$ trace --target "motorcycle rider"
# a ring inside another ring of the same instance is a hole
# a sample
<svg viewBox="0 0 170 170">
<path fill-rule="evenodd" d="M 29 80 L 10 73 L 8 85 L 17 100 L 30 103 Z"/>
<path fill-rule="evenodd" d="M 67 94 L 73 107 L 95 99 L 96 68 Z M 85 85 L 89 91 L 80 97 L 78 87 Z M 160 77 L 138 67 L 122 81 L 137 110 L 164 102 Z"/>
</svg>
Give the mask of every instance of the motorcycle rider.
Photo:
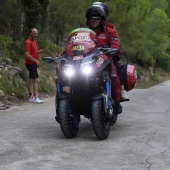
<svg viewBox="0 0 170 170">
<path fill-rule="evenodd" d="M 121 89 L 121 101 L 125 101 L 130 99 L 129 98 L 125 89 L 124 88 L 124 81 L 123 76 L 120 66 L 121 65 L 117 62 L 119 61 L 121 57 L 119 56 L 117 56 L 113 58 L 114 62 L 114 63 L 116 67 L 117 72 L 120 79 Z M 101 2 L 95 2 L 91 5 L 101 5 L 103 8 L 105 12 L 107 17 L 106 20 L 105 26 L 112 28 L 116 31 L 117 31 L 114 25 L 115 24 L 112 24 L 108 22 L 107 23 L 107 19 L 109 14 L 109 9 L 107 5 L 105 3 Z M 118 33 L 117 34 L 118 36 Z"/>
<path fill-rule="evenodd" d="M 108 46 L 113 48 L 117 48 L 121 50 L 120 51 L 118 55 L 121 55 L 122 53 L 118 35 L 116 30 L 105 25 L 107 17 L 106 13 L 102 5 L 100 4 L 92 4 L 92 5 L 86 12 L 87 26 L 95 32 L 97 36 L 98 43 L 98 47 Z M 112 95 L 115 101 L 116 105 L 116 110 L 119 115 L 122 111 L 122 107 L 120 104 L 120 100 L 121 96 L 120 91 L 120 81 L 116 68 L 114 64 L 114 59 L 112 59 L 116 56 L 109 56 L 109 58 L 111 62 L 111 73 L 112 91 Z"/>
</svg>

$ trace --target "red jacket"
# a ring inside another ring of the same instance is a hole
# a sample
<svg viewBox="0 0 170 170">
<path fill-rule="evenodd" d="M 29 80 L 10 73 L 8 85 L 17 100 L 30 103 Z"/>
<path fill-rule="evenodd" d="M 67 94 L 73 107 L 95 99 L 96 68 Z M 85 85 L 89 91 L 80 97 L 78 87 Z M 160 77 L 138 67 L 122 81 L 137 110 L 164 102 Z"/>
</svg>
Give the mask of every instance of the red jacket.
<svg viewBox="0 0 170 170">
<path fill-rule="evenodd" d="M 104 31 L 99 30 L 96 34 L 97 35 L 98 43 L 98 47 L 102 47 L 102 46 L 106 45 L 113 48 L 117 48 L 121 49 L 121 47 L 118 34 L 116 30 L 116 29 L 106 26 L 104 26 Z M 119 54 L 120 56 L 123 52 L 122 51 Z"/>
<path fill-rule="evenodd" d="M 114 24 L 112 24 L 108 22 L 106 22 L 105 26 L 115 29 L 115 28 Z"/>
</svg>

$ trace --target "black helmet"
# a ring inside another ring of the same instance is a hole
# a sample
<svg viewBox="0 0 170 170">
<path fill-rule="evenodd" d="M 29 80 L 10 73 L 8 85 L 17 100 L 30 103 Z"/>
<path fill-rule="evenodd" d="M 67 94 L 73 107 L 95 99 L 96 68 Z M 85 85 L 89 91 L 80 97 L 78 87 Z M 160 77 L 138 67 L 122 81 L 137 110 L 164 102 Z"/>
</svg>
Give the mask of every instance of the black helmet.
<svg viewBox="0 0 170 170">
<path fill-rule="evenodd" d="M 97 16 L 101 17 L 101 20 L 99 26 L 103 31 L 103 26 L 105 25 L 106 19 L 107 17 L 104 9 L 102 5 L 100 4 L 95 4 L 93 5 L 87 10 L 86 15 L 87 22 L 87 26 L 91 26 L 89 24 L 90 16 Z"/>
<path fill-rule="evenodd" d="M 92 4 L 92 6 L 87 10 L 86 15 L 86 17 L 88 20 L 90 16 L 94 14 L 92 13 L 95 13 L 100 16 L 103 20 L 106 20 L 107 17 L 104 9 L 102 5 L 100 4 Z"/>
<path fill-rule="evenodd" d="M 100 6 L 101 4 L 104 9 L 107 17 L 108 17 L 109 13 L 109 9 L 107 5 L 105 3 L 101 2 L 95 2 L 91 5 L 98 5 L 99 4 Z"/>
</svg>

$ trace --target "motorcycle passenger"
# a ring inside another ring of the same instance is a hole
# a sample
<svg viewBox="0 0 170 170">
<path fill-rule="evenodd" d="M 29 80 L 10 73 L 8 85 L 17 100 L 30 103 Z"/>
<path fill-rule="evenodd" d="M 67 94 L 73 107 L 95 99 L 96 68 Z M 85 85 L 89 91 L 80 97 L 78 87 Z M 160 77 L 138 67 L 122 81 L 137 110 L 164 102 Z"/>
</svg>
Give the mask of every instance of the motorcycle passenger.
<svg viewBox="0 0 170 170">
<path fill-rule="evenodd" d="M 117 32 L 115 29 L 105 26 L 107 16 L 104 9 L 102 5 L 98 4 L 94 4 L 96 5 L 93 5 L 88 9 L 86 13 L 87 25 L 91 29 L 96 33 L 98 42 L 98 47 L 108 46 L 110 47 L 117 48 L 121 49 Z M 109 56 L 109 58 L 111 62 L 111 73 L 112 91 L 112 95 L 116 103 L 116 109 L 118 114 L 120 114 L 122 111 L 122 107 L 119 102 L 121 97 L 120 91 L 120 80 L 117 73 L 112 56 Z M 121 54 L 121 50 L 120 52 L 119 56 Z"/>
<path fill-rule="evenodd" d="M 120 60 L 120 56 L 117 56 L 113 58 L 114 62 L 114 63 L 116 67 L 117 72 L 120 79 L 121 89 L 121 99 L 122 101 L 127 100 L 129 100 L 129 98 L 125 89 L 124 88 L 124 81 L 123 76 L 120 66 L 121 65 L 117 62 Z M 105 3 L 101 2 L 95 2 L 91 5 L 101 5 L 103 8 L 105 12 L 107 17 L 108 17 L 109 13 L 109 9 L 107 5 Z M 116 31 L 117 31 L 114 25 L 115 24 L 112 24 L 106 21 L 105 26 L 109 27 L 115 30 Z M 106 19 L 107 21 L 107 18 Z M 117 34 L 118 36 L 118 33 Z"/>
</svg>

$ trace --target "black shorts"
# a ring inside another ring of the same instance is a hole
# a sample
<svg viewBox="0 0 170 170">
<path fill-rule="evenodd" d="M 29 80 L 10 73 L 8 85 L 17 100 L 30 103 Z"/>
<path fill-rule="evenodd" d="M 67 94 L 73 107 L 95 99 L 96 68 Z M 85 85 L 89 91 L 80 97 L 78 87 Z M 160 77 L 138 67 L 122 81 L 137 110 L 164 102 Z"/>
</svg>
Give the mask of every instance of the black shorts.
<svg viewBox="0 0 170 170">
<path fill-rule="evenodd" d="M 26 64 L 26 67 L 29 72 L 29 78 L 31 79 L 35 79 L 39 77 L 38 73 L 37 66 L 36 64 L 32 64 L 30 65 Z"/>
</svg>

